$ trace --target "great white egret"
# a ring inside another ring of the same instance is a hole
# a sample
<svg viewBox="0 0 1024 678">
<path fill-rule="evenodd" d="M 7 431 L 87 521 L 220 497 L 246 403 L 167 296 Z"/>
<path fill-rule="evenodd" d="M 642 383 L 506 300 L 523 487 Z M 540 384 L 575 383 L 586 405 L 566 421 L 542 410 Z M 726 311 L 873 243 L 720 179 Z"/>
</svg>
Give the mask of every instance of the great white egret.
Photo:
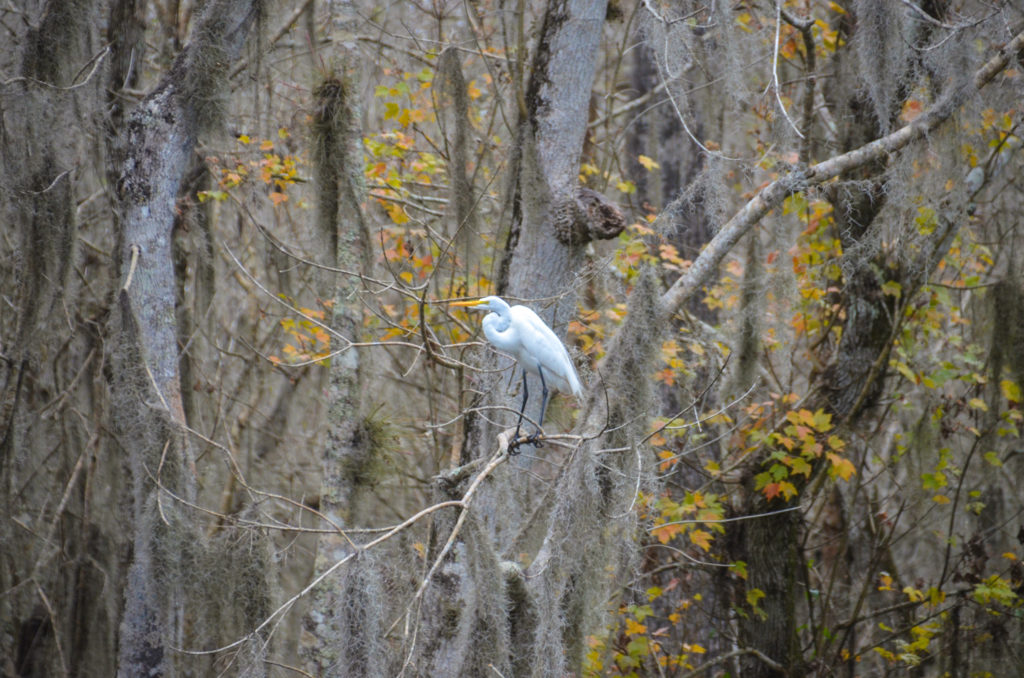
<svg viewBox="0 0 1024 678">
<path fill-rule="evenodd" d="M 453 306 L 461 306 L 476 310 L 489 310 L 482 323 L 484 334 L 492 345 L 515 358 L 523 370 L 523 400 L 517 424 L 514 440 L 518 438 L 528 398 L 526 373 L 533 373 L 540 378 L 542 386 L 542 404 L 538 427 L 543 423 L 549 396 L 548 382 L 558 391 L 569 392 L 578 397 L 582 396 L 582 388 L 575 368 L 564 345 L 549 326 L 531 309 L 521 305 L 511 306 L 500 297 L 489 296 L 476 300 L 451 302 Z M 527 441 L 537 444 L 540 433 L 539 428 Z"/>
</svg>

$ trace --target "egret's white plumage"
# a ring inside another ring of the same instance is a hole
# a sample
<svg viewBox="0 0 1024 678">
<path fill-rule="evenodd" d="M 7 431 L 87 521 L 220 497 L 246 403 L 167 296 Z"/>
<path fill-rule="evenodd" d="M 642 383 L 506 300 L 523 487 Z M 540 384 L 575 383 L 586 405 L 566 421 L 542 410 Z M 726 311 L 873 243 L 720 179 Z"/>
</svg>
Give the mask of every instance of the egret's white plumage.
<svg viewBox="0 0 1024 678">
<path fill-rule="evenodd" d="M 542 424 L 548 398 L 548 384 L 563 392 L 570 392 L 578 397 L 582 395 L 582 388 L 575 368 L 565 347 L 553 331 L 533 310 L 521 305 L 511 306 L 500 297 L 488 296 L 478 300 L 455 302 L 451 305 L 489 311 L 482 323 L 484 333 L 491 344 L 515 358 L 524 371 L 524 410 L 528 395 L 526 389 L 525 372 L 529 372 L 541 378 L 543 397 L 540 423 Z"/>
</svg>

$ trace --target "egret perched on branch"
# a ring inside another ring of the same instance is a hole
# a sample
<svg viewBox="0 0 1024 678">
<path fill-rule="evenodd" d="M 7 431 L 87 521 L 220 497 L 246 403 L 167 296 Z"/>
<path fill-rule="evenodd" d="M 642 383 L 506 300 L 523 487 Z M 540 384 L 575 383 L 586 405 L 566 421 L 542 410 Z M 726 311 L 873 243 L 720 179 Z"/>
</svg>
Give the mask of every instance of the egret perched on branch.
<svg viewBox="0 0 1024 678">
<path fill-rule="evenodd" d="M 558 390 L 571 393 L 578 397 L 582 396 L 582 388 L 575 368 L 565 347 L 553 331 L 533 310 L 521 305 L 511 306 L 500 297 L 488 296 L 477 300 L 452 302 L 452 305 L 467 307 L 473 310 L 489 310 L 482 323 L 484 334 L 492 345 L 515 358 L 523 370 L 523 400 L 515 433 L 514 440 L 518 439 L 528 397 L 526 373 L 530 372 L 540 377 L 542 388 L 542 407 L 537 430 L 527 441 L 537 444 L 549 397 L 548 383 Z"/>
</svg>

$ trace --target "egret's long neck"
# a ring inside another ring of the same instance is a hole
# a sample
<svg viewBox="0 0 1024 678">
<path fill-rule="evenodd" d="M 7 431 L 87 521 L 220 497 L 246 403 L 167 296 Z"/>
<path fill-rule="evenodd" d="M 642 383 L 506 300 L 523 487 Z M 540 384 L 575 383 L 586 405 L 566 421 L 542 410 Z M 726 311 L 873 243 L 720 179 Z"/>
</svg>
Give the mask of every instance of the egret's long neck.
<svg viewBox="0 0 1024 678">
<path fill-rule="evenodd" d="M 503 332 L 507 330 L 510 324 L 510 317 L 507 313 L 503 314 L 500 314 L 496 312 L 491 312 L 485 317 L 486 324 L 496 331 Z"/>
<path fill-rule="evenodd" d="M 502 332 L 506 331 L 509 327 L 511 321 L 510 306 L 502 300 L 495 298 L 492 302 L 492 312 L 487 315 L 488 324 L 495 330 Z"/>
</svg>

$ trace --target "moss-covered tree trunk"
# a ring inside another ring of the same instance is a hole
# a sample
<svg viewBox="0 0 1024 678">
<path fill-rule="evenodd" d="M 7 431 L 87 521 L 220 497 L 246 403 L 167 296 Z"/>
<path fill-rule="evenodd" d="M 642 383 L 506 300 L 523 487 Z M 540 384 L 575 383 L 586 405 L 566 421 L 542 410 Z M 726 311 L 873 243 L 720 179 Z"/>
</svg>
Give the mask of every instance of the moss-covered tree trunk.
<svg viewBox="0 0 1024 678">
<path fill-rule="evenodd" d="M 363 368 L 358 350 L 348 344 L 359 341 L 362 328 L 361 275 L 369 270 L 369 235 L 361 204 L 366 192 L 362 171 L 362 143 L 353 67 L 343 62 L 344 75 L 326 77 L 314 90 L 313 138 L 318 232 L 329 254 L 326 263 L 345 272 L 331 275 L 333 303 L 331 310 L 332 356 L 327 382 L 327 437 L 322 452 L 320 511 L 339 532 L 322 535 L 318 541 L 315 570 L 318 575 L 355 552 L 358 546 L 340 531 L 358 525 L 366 493 L 374 482 L 374 448 L 361 405 L 364 397 Z M 316 590 L 305 624 L 304 650 L 310 671 L 320 676 L 385 675 L 387 668 L 381 645 L 382 603 L 378 598 L 379 570 L 360 558 L 343 572 L 324 580 Z"/>
<path fill-rule="evenodd" d="M 65 402 L 102 418 L 107 402 L 89 390 L 102 359 L 95 332 L 89 327 L 96 309 L 78 305 L 78 282 L 72 273 L 77 250 L 76 191 L 85 172 L 76 166 L 90 139 L 74 127 L 82 110 L 94 110 L 101 69 L 81 70 L 97 47 L 92 0 L 51 0 L 25 4 L 14 27 L 8 27 L 2 61 L 14 67 L 0 78 L 0 222 L 17 255 L 0 263 L 4 305 L 0 318 L 0 537 L 5 553 L 0 566 L 0 673 L 22 676 L 69 675 L 89 644 L 109 650 L 115 633 L 110 620 L 97 613 L 92 628 L 74 629 L 75 611 L 96 608 L 99 589 L 81 585 L 80 566 L 92 556 L 116 569 L 111 559 L 89 553 L 94 544 L 81 497 L 94 464 L 85 443 L 91 438 L 90 424 L 64 427 L 59 414 Z"/>
<path fill-rule="evenodd" d="M 119 258 L 122 282 L 117 304 L 113 385 L 115 430 L 131 471 L 132 556 L 121 623 L 118 674 L 124 676 L 175 674 L 173 648 L 186 646 L 186 618 L 195 625 L 195 617 L 186 613 L 186 590 L 200 555 L 196 525 L 170 493 L 187 500 L 195 497 L 196 480 L 190 442 L 185 432 L 175 320 L 175 281 L 172 242 L 176 202 L 201 129 L 216 118 L 218 92 L 228 65 L 238 54 L 258 11 L 255 0 L 222 0 L 208 3 L 189 43 L 162 82 L 128 116 L 126 157 L 118 188 L 122 228 Z"/>
</svg>

